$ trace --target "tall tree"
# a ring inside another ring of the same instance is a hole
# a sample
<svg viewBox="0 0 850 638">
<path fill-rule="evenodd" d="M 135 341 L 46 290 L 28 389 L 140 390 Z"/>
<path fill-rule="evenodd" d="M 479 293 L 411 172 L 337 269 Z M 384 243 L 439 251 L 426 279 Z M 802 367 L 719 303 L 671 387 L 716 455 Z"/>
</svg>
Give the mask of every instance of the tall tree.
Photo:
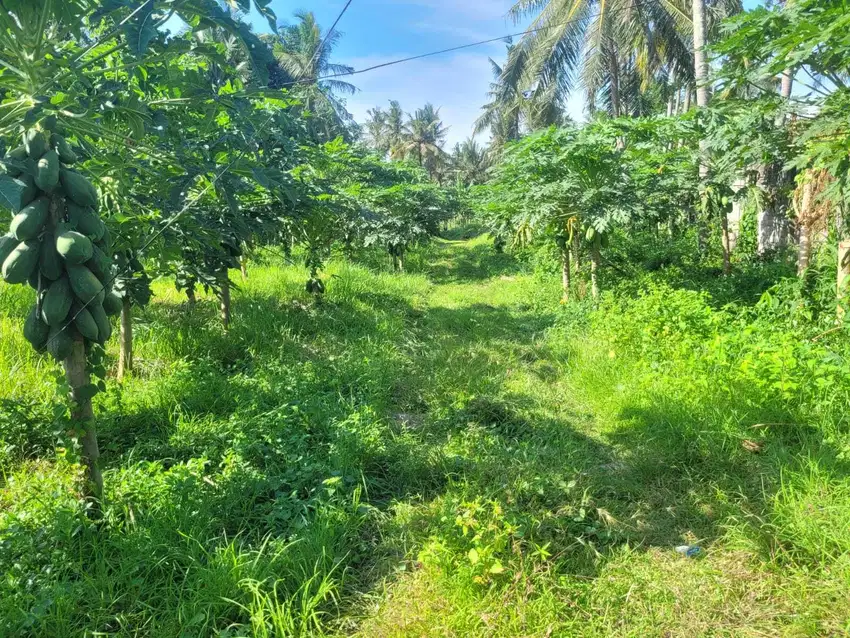
<svg viewBox="0 0 850 638">
<path fill-rule="evenodd" d="M 487 179 L 487 172 L 490 166 L 489 156 L 487 149 L 478 144 L 474 139 L 470 138 L 461 143 L 455 145 L 452 156 L 452 166 L 457 179 L 465 185 L 483 184 Z"/>
<path fill-rule="evenodd" d="M 304 100 L 308 111 L 316 113 L 327 125 L 323 132 L 327 138 L 341 134 L 347 134 L 352 119 L 345 106 L 342 96 L 355 94 L 357 90 L 353 84 L 329 76 L 352 73 L 352 67 L 331 62 L 332 53 L 342 36 L 340 31 L 323 32 L 312 12 L 299 11 L 295 15 L 297 23 L 281 26 L 275 34 L 263 36 L 265 41 L 271 45 L 274 56 L 284 76 L 289 76 Z"/>
<path fill-rule="evenodd" d="M 439 109 L 428 103 L 423 108 L 417 109 L 413 115 L 409 115 L 400 144 L 393 151 L 394 158 L 403 158 L 412 160 L 425 169 L 433 180 L 438 172 L 439 164 L 444 160 L 445 154 L 443 147 L 448 132 L 441 119 Z"/>
</svg>

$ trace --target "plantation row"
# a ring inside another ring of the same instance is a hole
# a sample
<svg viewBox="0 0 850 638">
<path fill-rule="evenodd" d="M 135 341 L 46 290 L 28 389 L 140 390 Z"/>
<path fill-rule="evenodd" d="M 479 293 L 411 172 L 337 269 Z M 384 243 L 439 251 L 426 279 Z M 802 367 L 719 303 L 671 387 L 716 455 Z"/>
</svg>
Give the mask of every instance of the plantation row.
<svg viewBox="0 0 850 638">
<path fill-rule="evenodd" d="M 113 331 L 107 316 L 121 313 L 119 379 L 132 367 L 132 310 L 151 301 L 151 280 L 169 275 L 192 303 L 200 286 L 220 297 L 223 323 L 229 325 L 231 292 L 227 269 L 242 267 L 254 248 L 270 245 L 299 250 L 310 273 L 306 289 L 319 296 L 326 290 L 319 271 L 337 241 L 349 252 L 361 247 L 380 246 L 400 271 L 409 248 L 436 232 L 440 223 L 463 211 L 462 194 L 432 183 L 422 168 L 388 161 L 345 143 L 345 124 L 334 112 L 322 112 L 309 86 L 302 90 L 273 56 L 272 44 L 258 38 L 236 16 L 213 1 L 120 3 L 77 1 L 57 3 L 13 2 L 0 21 L 5 52 L 0 125 L 6 151 L 0 162 L 0 199 L 14 217 L 0 244 L 0 257 L 5 283 L 29 285 L 36 291 L 31 312 L 20 320 L 22 329 L 34 348 L 64 363 L 75 406 L 72 417 L 83 438 L 83 457 L 91 469 L 93 495 L 102 491 L 90 398 L 105 385 L 102 347 Z M 276 29 L 276 18 L 264 1 L 240 3 L 238 9 L 256 8 Z M 163 26 L 177 17 L 188 27 L 174 37 Z"/>
</svg>

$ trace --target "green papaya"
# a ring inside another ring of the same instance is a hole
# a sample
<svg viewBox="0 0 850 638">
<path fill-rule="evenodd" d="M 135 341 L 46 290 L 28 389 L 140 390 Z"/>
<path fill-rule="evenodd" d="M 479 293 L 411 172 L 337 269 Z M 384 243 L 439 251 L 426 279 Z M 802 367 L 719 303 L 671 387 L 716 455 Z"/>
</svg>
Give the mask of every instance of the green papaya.
<svg viewBox="0 0 850 638">
<path fill-rule="evenodd" d="M 101 304 L 105 295 L 104 286 L 91 271 L 86 266 L 78 265 L 68 266 L 68 275 L 72 290 L 79 300 L 84 304 L 96 303 Z"/>
<path fill-rule="evenodd" d="M 50 327 L 41 320 L 38 314 L 37 304 L 32 307 L 32 308 L 25 321 L 23 331 L 24 336 L 37 352 L 43 351 L 47 343 Z"/>
<path fill-rule="evenodd" d="M 47 350 L 57 361 L 61 361 L 70 356 L 74 343 L 75 335 L 75 330 L 68 324 L 63 324 L 59 326 L 51 327 L 48 334 L 48 338 L 46 346 Z"/>
<path fill-rule="evenodd" d="M 110 293 L 105 296 L 102 306 L 105 312 L 109 316 L 116 316 L 120 314 L 123 308 L 123 299 L 114 293 Z"/>
<path fill-rule="evenodd" d="M 49 285 L 42 303 L 42 318 L 46 324 L 52 327 L 60 324 L 65 320 L 74 301 L 74 297 L 68 277 L 64 276 Z"/>
<path fill-rule="evenodd" d="M 40 242 L 36 240 L 29 240 L 24 242 L 19 243 L 3 263 L 2 270 L 3 279 L 10 284 L 22 284 L 28 281 L 31 274 L 38 264 L 40 249 Z"/>
<path fill-rule="evenodd" d="M 13 219 L 10 226 L 10 233 L 16 237 L 19 241 L 25 241 L 37 237 L 41 232 L 48 218 L 49 200 L 47 197 L 40 197 L 20 211 Z"/>
<path fill-rule="evenodd" d="M 19 212 L 33 201 L 38 196 L 39 192 L 32 175 L 26 174 L 22 174 L 16 179 L 23 185 L 20 195 L 19 206 L 18 210 L 14 211 L 15 213 Z"/>
<path fill-rule="evenodd" d="M 104 222 L 103 231 L 103 235 L 97 243 L 98 247 L 106 254 L 108 255 L 112 254 L 112 238 L 111 233 L 108 226 Z"/>
<path fill-rule="evenodd" d="M 64 169 L 60 171 L 60 181 L 66 193 L 71 200 L 77 204 L 84 207 L 97 207 L 97 192 L 95 188 L 88 179 L 78 173 Z"/>
<path fill-rule="evenodd" d="M 86 266 L 91 270 L 100 281 L 105 283 L 108 279 L 111 273 L 112 262 L 104 252 L 96 245 L 93 248 L 92 257 L 86 262 Z"/>
<path fill-rule="evenodd" d="M 21 146 L 8 152 L 5 159 L 19 163 L 24 162 L 27 158 L 26 147 Z M 22 171 L 16 167 L 10 166 L 4 166 L 4 173 L 12 177 L 18 177 Z"/>
<path fill-rule="evenodd" d="M 103 344 L 110 339 L 112 332 L 112 326 L 102 304 L 94 303 L 89 306 L 90 313 L 97 326 L 98 332 L 98 337 L 97 341 L 102 344 Z"/>
<path fill-rule="evenodd" d="M 95 321 L 90 311 L 98 305 L 93 303 L 86 308 L 76 302 L 71 308 L 69 317 L 73 319 L 74 324 L 80 334 L 85 338 L 91 341 L 98 341 L 99 330 L 98 325 Z"/>
<path fill-rule="evenodd" d="M 101 240 L 105 231 L 105 225 L 98 215 L 92 209 L 79 206 L 72 202 L 68 202 L 67 207 L 69 222 L 75 226 L 75 230 L 88 237 L 93 241 L 97 241 Z"/>
<path fill-rule="evenodd" d="M 53 149 L 45 153 L 38 161 L 36 169 L 35 182 L 39 189 L 46 192 L 51 192 L 58 185 L 59 179 L 59 169 L 60 167 L 58 154 Z"/>
<path fill-rule="evenodd" d="M 40 254 L 39 267 L 41 272 L 44 277 L 51 281 L 59 280 L 63 272 L 63 266 L 61 258 L 55 247 L 55 236 L 51 233 L 46 233 L 42 240 L 42 248 Z"/>
<path fill-rule="evenodd" d="M 87 237 L 76 231 L 65 231 L 56 237 L 55 247 L 59 255 L 65 260 L 66 264 L 73 265 L 78 265 L 86 262 L 92 257 L 93 251 L 93 246 L 91 241 Z"/>
<path fill-rule="evenodd" d="M 61 162 L 67 165 L 73 165 L 78 159 L 77 155 L 73 150 L 71 146 L 63 136 L 56 134 L 52 135 L 52 142 Z"/>
<path fill-rule="evenodd" d="M 586 234 L 586 239 L 589 243 L 593 241 L 595 237 L 597 232 L 595 228 L 596 227 L 590 226 L 587 231 Z"/>
<path fill-rule="evenodd" d="M 29 129 L 24 136 L 24 143 L 28 156 L 35 161 L 39 160 L 49 149 L 46 137 L 42 132 L 35 129 Z"/>
<path fill-rule="evenodd" d="M 607 249 L 609 246 L 609 238 L 607 233 L 600 235 L 600 244 L 603 249 Z"/>
<path fill-rule="evenodd" d="M 27 282 L 32 289 L 38 292 L 40 287 L 45 287 L 50 283 L 45 279 L 43 284 L 39 268 L 35 268 L 30 275 Z"/>
<path fill-rule="evenodd" d="M 0 237 L 0 268 L 7 257 L 8 257 L 20 242 L 11 234 L 7 234 Z"/>
</svg>

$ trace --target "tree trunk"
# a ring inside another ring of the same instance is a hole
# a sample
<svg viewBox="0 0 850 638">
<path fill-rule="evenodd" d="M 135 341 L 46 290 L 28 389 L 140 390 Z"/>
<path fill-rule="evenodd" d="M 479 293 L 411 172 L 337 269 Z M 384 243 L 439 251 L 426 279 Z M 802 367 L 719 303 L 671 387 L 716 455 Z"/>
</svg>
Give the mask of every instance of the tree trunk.
<svg viewBox="0 0 850 638">
<path fill-rule="evenodd" d="M 570 251 L 569 247 L 565 246 L 561 249 L 562 273 L 563 302 L 565 303 L 569 302 L 571 282 L 570 259 Z"/>
<path fill-rule="evenodd" d="M 190 308 L 193 308 L 196 304 L 196 293 L 194 284 L 190 284 L 186 289 L 187 302 Z"/>
<path fill-rule="evenodd" d="M 690 87 L 686 86 L 684 90 L 684 104 L 683 113 L 689 112 L 691 108 L 692 98 L 692 91 Z"/>
<path fill-rule="evenodd" d="M 247 261 L 243 254 L 239 259 L 241 276 L 243 282 L 247 281 L 248 277 L 247 265 Z"/>
<path fill-rule="evenodd" d="M 81 441 L 82 453 L 82 460 L 88 471 L 88 477 L 86 495 L 93 497 L 98 501 L 103 497 L 103 479 L 99 466 L 99 460 L 100 456 L 91 399 L 83 397 L 81 390 L 90 384 L 90 376 L 86 366 L 86 359 L 85 346 L 83 340 L 75 340 L 71 353 L 63 363 L 67 382 L 71 389 L 71 399 L 73 403 L 71 413 L 71 419 L 75 426 L 84 431 Z M 95 512 L 100 509 L 96 506 Z"/>
<path fill-rule="evenodd" d="M 809 266 L 811 253 L 811 226 L 812 222 L 811 215 L 814 183 L 810 173 L 803 185 L 802 195 L 799 209 L 797 213 L 798 247 L 798 276 L 802 277 Z"/>
<path fill-rule="evenodd" d="M 694 60 L 694 67 L 696 86 L 696 95 L 697 107 L 701 109 L 707 106 L 709 97 L 708 76 L 708 66 L 705 53 L 706 37 L 706 9 L 705 0 L 692 0 L 693 30 Z"/>
<path fill-rule="evenodd" d="M 220 303 L 221 317 L 222 324 L 225 330 L 229 329 L 231 318 L 231 302 L 230 279 L 226 270 L 221 281 Z"/>
<path fill-rule="evenodd" d="M 119 359 L 117 375 L 117 381 L 122 382 L 127 372 L 132 371 L 133 365 L 133 335 L 132 324 L 131 301 L 129 297 L 125 296 L 122 300 L 122 308 L 120 318 L 120 328 Z"/>
<path fill-rule="evenodd" d="M 667 105 L 667 118 L 674 116 L 674 96 L 675 76 L 674 67 L 671 66 L 668 77 L 668 91 L 669 93 Z"/>
<path fill-rule="evenodd" d="M 723 252 L 723 274 L 727 276 L 731 274 L 731 240 L 729 228 L 729 219 L 728 214 L 722 210 L 720 214 Z"/>
<path fill-rule="evenodd" d="M 591 249 L 591 291 L 594 299 L 598 299 L 599 295 L 598 271 L 600 260 L 600 255 L 599 248 L 594 244 Z"/>
<path fill-rule="evenodd" d="M 403 273 L 405 270 L 405 254 L 403 250 L 400 250 L 397 257 L 398 263 L 398 272 Z"/>
<path fill-rule="evenodd" d="M 847 298 L 847 284 L 850 279 L 850 240 L 839 241 L 838 257 L 837 294 L 839 301 Z M 839 304 L 838 313 L 838 318 L 843 320 L 844 314 L 844 310 Z"/>
<path fill-rule="evenodd" d="M 617 118 L 621 115 L 619 83 L 619 72 L 616 48 L 615 46 L 609 54 L 609 67 L 611 90 L 612 117 Z"/>
<path fill-rule="evenodd" d="M 579 299 L 584 299 L 586 292 L 585 283 L 581 275 L 581 249 L 579 233 L 575 232 L 573 236 L 573 259 L 576 276 L 578 280 L 578 293 Z"/>
</svg>

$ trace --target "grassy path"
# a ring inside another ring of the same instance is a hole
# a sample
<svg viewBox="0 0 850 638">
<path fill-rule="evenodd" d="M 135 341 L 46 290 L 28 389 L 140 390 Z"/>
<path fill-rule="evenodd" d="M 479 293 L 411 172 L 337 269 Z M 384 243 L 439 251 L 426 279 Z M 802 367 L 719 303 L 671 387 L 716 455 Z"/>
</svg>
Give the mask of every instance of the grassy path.
<svg viewBox="0 0 850 638">
<path fill-rule="evenodd" d="M 307 636 L 414 637 L 840 635 L 840 586 L 770 569 L 761 549 L 728 530 L 762 507 L 760 466 L 708 454 L 678 431 L 685 408 L 649 398 L 630 385 L 627 364 L 581 338 L 557 303 L 556 281 L 542 283 L 478 237 L 439 243 L 412 261 L 412 274 L 398 276 L 341 263 L 331 264 L 327 299 L 317 305 L 303 293 L 304 270 L 275 262 L 254 267 L 234 299 L 233 328 L 226 334 L 217 324 L 215 304 L 202 302 L 192 313 L 166 281 L 157 284 L 155 303 L 137 318 L 136 372 L 121 388 L 113 382 L 96 400 L 108 489 L 105 521 L 95 528 L 80 510 L 73 453 L 55 453 L 54 390 L 43 360 L 32 356 L 14 324 L 30 303 L 26 291 L 0 286 L 0 471 L 0 636 Z M 682 543 L 699 543 L 705 550 L 701 559 L 686 559 L 673 550 Z"/>
</svg>

